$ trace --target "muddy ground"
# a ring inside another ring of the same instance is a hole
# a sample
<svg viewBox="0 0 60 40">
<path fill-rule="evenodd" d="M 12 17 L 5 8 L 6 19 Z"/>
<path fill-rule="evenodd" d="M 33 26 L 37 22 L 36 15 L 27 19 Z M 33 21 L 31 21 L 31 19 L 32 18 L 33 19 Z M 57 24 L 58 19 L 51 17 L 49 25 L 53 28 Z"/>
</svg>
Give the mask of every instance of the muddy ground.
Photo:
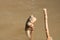
<svg viewBox="0 0 60 40">
<path fill-rule="evenodd" d="M 46 40 L 46 38 L 44 26 L 44 19 L 43 16 L 44 18 L 42 11 L 43 8 L 47 8 L 48 10 L 48 17 L 49 21 L 48 19 L 49 25 L 49 29 L 51 37 L 52 35 L 53 40 L 60 40 L 60 0 L 32 0 L 34 1 L 30 0 L 0 0 L 0 40 L 28 40 L 28 38 L 27 38 L 24 30 L 25 26 L 25 23 L 28 17 L 32 14 L 37 18 L 37 20 L 35 24 L 35 29 L 33 33 L 33 40 Z"/>
</svg>

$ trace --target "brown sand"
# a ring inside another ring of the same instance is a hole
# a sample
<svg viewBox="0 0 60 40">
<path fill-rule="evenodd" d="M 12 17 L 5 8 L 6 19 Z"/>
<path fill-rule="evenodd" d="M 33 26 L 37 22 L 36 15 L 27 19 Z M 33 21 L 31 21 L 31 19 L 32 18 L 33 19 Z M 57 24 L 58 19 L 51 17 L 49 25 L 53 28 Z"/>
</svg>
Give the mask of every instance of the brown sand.
<svg viewBox="0 0 60 40">
<path fill-rule="evenodd" d="M 48 9 L 48 14 L 49 24 L 49 28 L 50 34 L 53 38 L 55 40 L 60 40 L 60 26 L 59 28 L 60 24 L 60 0 L 34 0 L 32 3 L 32 0 L 0 0 L 0 40 L 28 40 L 25 33 L 24 29 L 25 27 L 24 28 L 25 24 L 26 20 L 27 20 L 28 16 L 32 14 L 36 16 L 34 17 L 37 17 L 37 20 L 35 24 L 35 31 L 33 33 L 33 40 L 45 40 L 46 39 L 44 27 L 44 22 L 42 10 L 44 7 Z M 33 4 L 35 5 L 32 5 Z M 32 10 L 32 8 L 33 8 L 33 9 Z"/>
</svg>

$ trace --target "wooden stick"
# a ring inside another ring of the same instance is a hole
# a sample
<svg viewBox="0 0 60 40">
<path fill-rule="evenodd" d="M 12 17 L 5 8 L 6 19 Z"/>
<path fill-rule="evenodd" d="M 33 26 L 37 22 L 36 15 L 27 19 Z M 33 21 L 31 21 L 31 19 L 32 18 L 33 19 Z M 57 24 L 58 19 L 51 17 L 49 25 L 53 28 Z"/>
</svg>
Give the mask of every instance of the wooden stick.
<svg viewBox="0 0 60 40">
<path fill-rule="evenodd" d="M 52 39 L 49 33 L 48 25 L 48 21 L 47 10 L 46 8 L 43 9 L 44 17 L 44 23 L 45 29 L 47 40 L 52 40 Z"/>
</svg>

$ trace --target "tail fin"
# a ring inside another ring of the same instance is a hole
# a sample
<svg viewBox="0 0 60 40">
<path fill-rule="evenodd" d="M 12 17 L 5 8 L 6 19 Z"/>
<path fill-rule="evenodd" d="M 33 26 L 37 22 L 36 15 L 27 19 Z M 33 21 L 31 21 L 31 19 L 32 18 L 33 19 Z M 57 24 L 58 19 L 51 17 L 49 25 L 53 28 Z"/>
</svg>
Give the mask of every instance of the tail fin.
<svg viewBox="0 0 60 40">
<path fill-rule="evenodd" d="M 28 38 L 31 39 L 31 30 L 27 30 L 26 33 Z"/>
</svg>

